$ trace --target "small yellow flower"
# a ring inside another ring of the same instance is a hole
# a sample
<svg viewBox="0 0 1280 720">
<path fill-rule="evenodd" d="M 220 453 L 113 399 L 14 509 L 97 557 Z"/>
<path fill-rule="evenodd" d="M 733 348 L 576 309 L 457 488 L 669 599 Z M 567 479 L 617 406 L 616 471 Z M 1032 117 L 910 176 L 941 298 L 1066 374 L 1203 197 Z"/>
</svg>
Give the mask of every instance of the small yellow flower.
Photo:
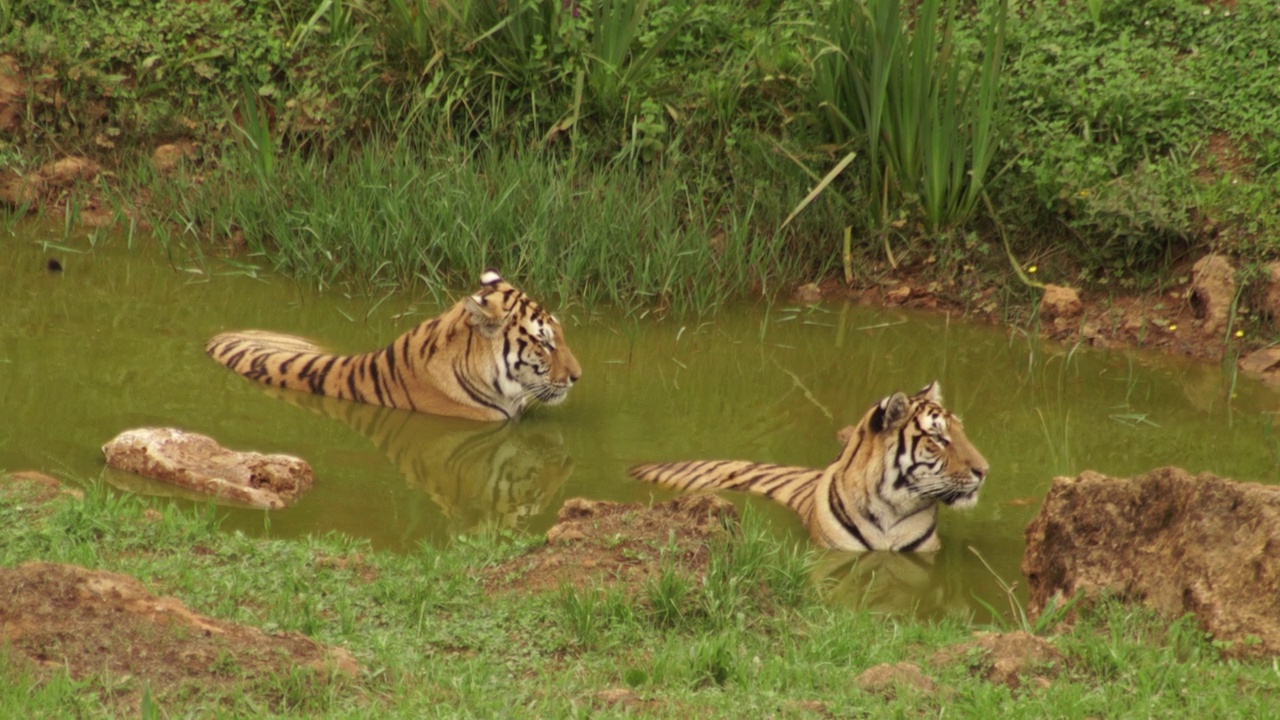
<svg viewBox="0 0 1280 720">
<path fill-rule="evenodd" d="M 1239 329 L 1235 331 L 1235 336 L 1238 338 L 1242 338 L 1244 335 L 1244 331 Z"/>
<path fill-rule="evenodd" d="M 1027 268 L 1028 272 L 1033 274 L 1037 271 L 1037 267 L 1036 265 L 1032 265 Z"/>
<path fill-rule="evenodd" d="M 1168 331 L 1172 332 L 1176 331 L 1178 327 L 1176 323 L 1171 323 L 1168 327 Z"/>
</svg>

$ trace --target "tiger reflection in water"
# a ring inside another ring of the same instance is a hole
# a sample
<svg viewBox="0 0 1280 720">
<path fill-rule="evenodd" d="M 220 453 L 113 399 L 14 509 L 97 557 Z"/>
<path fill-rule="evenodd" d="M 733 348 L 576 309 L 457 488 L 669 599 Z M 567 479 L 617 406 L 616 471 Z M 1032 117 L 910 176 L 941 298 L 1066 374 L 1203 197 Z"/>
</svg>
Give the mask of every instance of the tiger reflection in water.
<svg viewBox="0 0 1280 720">
<path fill-rule="evenodd" d="M 978 608 L 973 604 L 959 567 L 961 563 L 952 561 L 952 556 L 961 554 L 958 548 L 929 553 L 857 552 L 829 550 L 821 554 L 813 567 L 812 578 L 830 602 L 888 615 L 915 617 L 921 619 L 941 619 L 948 616 L 969 620 Z"/>
<path fill-rule="evenodd" d="M 563 440 L 558 431 L 529 422 L 493 424 L 459 420 L 273 388 L 263 388 L 268 395 L 340 421 L 371 440 L 395 465 L 409 487 L 423 492 L 437 504 L 446 516 L 448 536 L 487 530 L 521 530 L 554 501 L 573 470 L 573 462 L 563 446 Z"/>
</svg>

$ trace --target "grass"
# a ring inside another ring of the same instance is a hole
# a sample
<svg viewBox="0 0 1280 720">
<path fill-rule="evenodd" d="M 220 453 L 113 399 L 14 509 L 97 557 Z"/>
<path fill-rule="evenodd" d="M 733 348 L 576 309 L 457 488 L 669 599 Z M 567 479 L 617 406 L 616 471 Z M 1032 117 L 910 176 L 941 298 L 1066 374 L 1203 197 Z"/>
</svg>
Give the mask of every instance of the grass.
<svg viewBox="0 0 1280 720">
<path fill-rule="evenodd" d="M 1280 17 L 1262 0 L 1244 0 L 1229 10 L 1187 0 L 1028 5 L 1004 18 L 1002 2 L 934 3 L 899 10 L 898 22 L 850 26 L 891 49 L 865 70 L 894 85 L 856 121 L 856 82 L 830 73 L 830 60 L 859 54 L 830 36 L 826 11 L 855 14 L 862 2 L 650 3 L 638 0 L 393 2 L 163 3 L 154 21 L 128 0 L 75 5 L 9 0 L 0 15 L 0 48 L 30 77 L 25 130 L 0 142 L 4 165 L 28 169 L 62 153 L 92 154 L 115 172 L 104 185 L 80 191 L 110 194 L 113 207 L 202 241 L 241 237 L 268 264 L 319 284 L 469 286 L 476 266 L 488 262 L 532 277 L 531 289 L 580 300 L 710 311 L 726 299 L 772 292 L 832 274 L 840 262 L 857 283 L 889 271 L 883 253 L 888 235 L 898 238 L 887 261 L 949 280 L 974 271 L 1008 278 L 997 226 L 1007 233 L 1013 256 L 1040 258 L 1042 281 L 1129 289 L 1160 286 L 1186 255 L 1213 248 L 1254 264 L 1276 257 L 1279 148 L 1271 45 Z M 200 157 L 178 178 L 155 178 L 142 159 L 161 141 L 202 137 Z M 859 131 L 832 136 L 833 115 Z M 816 202 L 803 202 L 816 183 L 824 189 Z M 864 7 L 888 13 L 889 2 Z"/>
<path fill-rule="evenodd" d="M 928 624 L 825 605 L 800 578 L 807 576 L 806 558 L 777 552 L 776 541 L 749 514 L 740 540 L 715 552 L 719 563 L 702 583 L 662 576 L 646 589 L 566 588 L 545 596 L 486 595 L 474 573 L 537 543 L 535 539 L 503 537 L 458 538 L 449 549 L 426 548 L 400 555 L 372 552 L 362 544 L 334 535 L 299 541 L 258 540 L 219 531 L 216 513 L 161 506 L 159 519 L 143 520 L 144 503 L 93 488 L 83 501 L 69 501 L 50 513 L 34 514 L 9 496 L 0 503 L 0 566 L 40 559 L 109 569 L 139 577 L 155 594 L 174 595 L 197 612 L 274 631 L 292 631 L 347 648 L 363 666 L 358 679 L 329 684 L 295 668 L 255 679 L 233 694 L 174 693 L 148 685 L 142 710 L 163 717 L 199 712 L 308 717 L 503 715 L 514 710 L 543 717 L 633 713 L 645 715 L 697 714 L 728 717 L 769 712 L 798 717 L 827 714 L 930 714 L 1067 718 L 1169 715 L 1206 717 L 1259 716 L 1275 705 L 1280 680 L 1271 663 L 1222 660 L 1218 648 L 1187 620 L 1169 625 L 1143 611 L 1107 602 L 1085 613 L 1075 627 L 1052 638 L 1067 658 L 1048 687 L 1012 691 L 973 676 L 963 664 L 935 666 L 932 652 L 967 640 L 972 629 L 956 619 Z M 105 674 L 74 680 L 57 670 L 33 674 L 0 651 L 0 710 L 7 716 L 101 715 L 108 706 L 99 704 L 126 680 Z M 873 664 L 914 661 L 944 689 L 935 695 L 900 694 L 888 699 L 863 693 L 850 679 Z M 634 705 L 607 705 L 598 692 L 627 689 Z M 223 656 L 216 665 L 234 677 L 235 659 Z"/>
<path fill-rule="evenodd" d="M 865 142 L 867 165 L 866 184 L 879 206 L 875 222 L 882 230 L 916 208 L 904 207 L 917 203 L 927 233 L 945 233 L 970 220 L 981 198 L 999 139 L 995 122 L 1000 109 L 1000 90 L 1007 8 L 1002 2 L 994 6 L 980 57 L 975 61 L 956 49 L 954 27 L 955 3 L 926 0 L 913 12 L 896 1 L 839 0 L 831 3 L 826 21 L 820 28 L 823 45 L 814 64 L 814 89 L 835 140 L 860 146 Z"/>
<path fill-rule="evenodd" d="M 223 245 L 233 238 L 280 272 L 308 278 L 322 287 L 357 279 L 367 289 L 418 287 L 441 293 L 472 284 L 480 268 L 494 265 L 531 292 L 634 309 L 658 305 L 709 312 L 743 286 L 774 288 L 823 272 L 826 254 L 807 239 L 828 215 L 812 211 L 788 233 L 759 233 L 759 228 L 778 224 L 788 210 L 784 193 L 747 195 L 696 164 L 619 175 L 587 165 L 550 161 L 537 153 L 511 155 L 488 149 L 469 156 L 422 154 L 406 141 L 379 152 L 338 149 L 329 161 L 289 153 L 276 158 L 277 175 L 264 179 L 255 152 L 229 154 L 216 172 L 199 177 L 149 178 L 145 184 L 176 227 L 190 229 L 197 246 Z M 773 174 L 778 187 L 802 187 L 808 178 L 793 168 L 780 164 Z M 260 179 L 249 193 L 239 183 L 246 172 Z"/>
</svg>

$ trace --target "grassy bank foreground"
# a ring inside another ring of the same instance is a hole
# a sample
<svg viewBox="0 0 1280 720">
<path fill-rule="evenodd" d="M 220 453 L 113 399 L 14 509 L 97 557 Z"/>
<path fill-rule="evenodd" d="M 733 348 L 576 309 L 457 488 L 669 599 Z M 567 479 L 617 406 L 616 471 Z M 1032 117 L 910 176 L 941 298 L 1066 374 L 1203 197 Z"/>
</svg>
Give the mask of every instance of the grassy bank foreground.
<svg viewBox="0 0 1280 720">
<path fill-rule="evenodd" d="M 306 717 L 554 717 L 610 715 L 752 717 L 1265 717 L 1275 707 L 1280 677 L 1273 662 L 1227 660 L 1189 619 L 1171 624 L 1140 611 L 1108 603 L 1088 612 L 1071 628 L 1037 626 L 1060 655 L 1026 664 L 1015 686 L 986 678 L 990 670 L 964 619 L 925 623 L 826 605 L 807 578 L 809 559 L 777 550 L 776 542 L 750 514 L 726 543 L 715 543 L 705 574 L 690 577 L 673 569 L 641 587 L 564 587 L 546 592 L 506 592 L 508 576 L 494 568 L 542 542 L 499 537 L 459 539 L 450 547 L 389 555 L 337 536 L 298 541 L 259 539 L 218 531 L 215 512 L 153 507 L 91 486 L 83 499 L 64 498 L 45 505 L 19 489 L 0 492 L 0 568 L 40 560 L 104 569 L 138 578 L 153 595 L 175 597 L 196 613 L 277 633 L 297 633 L 347 651 L 360 665 L 354 674 L 310 668 L 284 658 L 275 672 L 251 672 L 259 658 L 227 650 L 213 658 L 170 647 L 161 622 L 149 634 L 98 642 L 90 625 L 68 630 L 40 651 L 43 665 L 0 645 L 0 711 L 6 717 L 90 717 L 116 713 L 149 717 L 276 715 Z M 875 665 L 902 662 L 917 664 L 928 683 L 875 686 L 854 679 Z M 96 657 L 122 652 L 133 659 L 133 674 L 78 665 L 61 654 L 84 637 Z M 10 621 L 23 587 L 7 587 L 0 619 Z M 50 598 L 55 621 L 71 617 L 75 598 Z M 174 678 L 173 669 L 197 666 L 202 674 Z M 125 618 L 113 615 L 99 625 L 125 626 Z"/>
<path fill-rule="evenodd" d="M 1185 262 L 1211 250 L 1236 256 L 1247 280 L 1258 264 L 1276 257 L 1280 225 L 1280 60 L 1280 15 L 1267 0 L 1209 3 L 1193 0 L 899 3 L 895 0 L 783 0 L 655 3 L 642 0 L 308 0 L 185 2 L 3 0 L 0 4 L 0 57 L 7 80 L 0 92 L 0 185 L 9 187 L 8 222 L 36 206 L 75 220 L 87 209 L 104 210 L 123 227 L 148 222 L 166 243 L 182 242 L 195 252 L 249 251 L 272 266 L 315 283 L 422 289 L 470 286 L 479 268 L 495 264 L 532 290 L 587 302 L 711 310 L 725 299 L 786 289 L 799 282 L 836 278 L 862 285 L 911 273 L 962 303 L 996 285 L 1012 300 L 1030 298 L 1010 271 L 1011 258 L 1042 280 L 1125 293 L 1161 287 L 1185 274 Z M 29 182 L 47 162 L 71 154 L 90 157 L 107 170 L 77 185 L 55 187 Z M 181 161 L 176 170 L 156 170 L 151 153 L 161 145 Z"/>
</svg>

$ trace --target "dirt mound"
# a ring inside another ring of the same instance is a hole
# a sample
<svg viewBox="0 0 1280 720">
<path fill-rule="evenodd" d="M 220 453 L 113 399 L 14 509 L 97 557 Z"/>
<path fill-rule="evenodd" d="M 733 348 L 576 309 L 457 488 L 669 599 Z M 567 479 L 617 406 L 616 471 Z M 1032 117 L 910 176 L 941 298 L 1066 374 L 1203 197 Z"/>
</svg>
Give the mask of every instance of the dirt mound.
<svg viewBox="0 0 1280 720">
<path fill-rule="evenodd" d="M 941 649 L 933 655 L 933 665 L 944 666 L 960 662 L 967 663 L 970 672 L 993 683 L 1003 684 L 1015 690 L 1026 685 L 1039 688 L 1046 687 L 1062 668 L 1065 658 L 1048 640 L 1022 631 L 1005 633 L 979 633 L 973 641 Z"/>
<path fill-rule="evenodd" d="M 1071 597 L 1081 591 L 1087 599 L 1106 591 L 1140 601 L 1172 619 L 1193 612 L 1207 630 L 1221 640 L 1232 641 L 1232 653 L 1280 655 L 1280 488 L 1235 482 L 1206 473 L 1194 476 L 1179 468 L 1163 468 L 1129 479 L 1118 479 L 1087 471 L 1076 478 L 1056 477 L 1039 514 L 1026 529 L 1027 545 L 1021 568 L 1029 579 L 1031 611 L 1040 613 L 1053 596 Z"/>
<path fill-rule="evenodd" d="M 737 524 L 738 512 L 731 503 L 710 494 L 692 494 L 652 506 L 593 501 L 580 498 L 568 499 L 560 510 L 557 524 L 548 531 L 546 544 L 485 573 L 485 587 L 488 592 L 543 592 L 556 589 L 566 584 L 581 588 L 620 583 L 637 587 L 647 579 L 661 575 L 664 563 L 674 563 L 682 572 L 703 575 L 710 558 L 710 539 L 724 536 L 729 528 Z"/>
<path fill-rule="evenodd" d="M 0 568 L 0 637 L 12 660 L 28 664 L 37 675 L 64 668 L 72 678 L 111 677 L 102 701 L 119 710 L 137 710 L 145 687 L 153 697 L 162 698 L 174 693 L 197 692 L 206 697 L 239 696 L 242 687 L 267 677 L 287 675 L 299 668 L 312 669 L 317 683 L 358 673 L 358 665 L 345 650 L 325 647 L 297 633 L 268 634 L 256 628 L 223 622 L 193 613 L 176 599 L 153 596 L 134 577 L 64 564 L 33 562 L 12 568 Z"/>
<path fill-rule="evenodd" d="M 79 490 L 64 487 L 61 480 L 37 471 L 20 471 L 0 476 L 0 498 L 9 498 L 33 505 L 43 505 L 61 498 L 83 498 L 83 493 Z"/>
</svg>

